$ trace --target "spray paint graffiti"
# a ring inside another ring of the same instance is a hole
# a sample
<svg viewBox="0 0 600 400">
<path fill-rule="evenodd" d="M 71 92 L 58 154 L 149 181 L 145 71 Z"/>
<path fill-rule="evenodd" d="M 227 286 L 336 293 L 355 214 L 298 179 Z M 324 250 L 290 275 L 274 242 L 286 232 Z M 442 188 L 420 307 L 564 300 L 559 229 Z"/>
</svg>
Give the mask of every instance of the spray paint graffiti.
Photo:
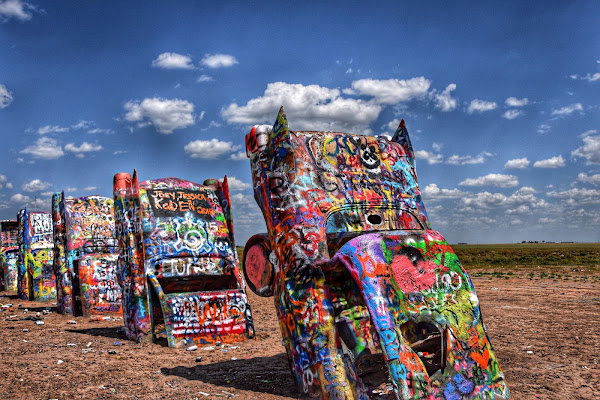
<svg viewBox="0 0 600 400">
<path fill-rule="evenodd" d="M 24 261 L 26 249 L 25 242 L 26 237 L 25 233 L 26 219 L 26 210 L 22 209 L 17 213 L 18 229 L 17 244 L 19 249 L 17 259 L 17 291 L 19 299 L 27 300 L 29 299 L 28 282 L 26 275 L 26 270 Z"/>
<path fill-rule="evenodd" d="M 3 285 L 2 289 L 9 291 L 17 291 L 17 269 L 18 247 L 18 224 L 16 220 L 10 221 L 0 221 L 0 272 Z"/>
<path fill-rule="evenodd" d="M 89 316 L 94 314 L 121 313 L 121 293 L 116 277 L 117 248 L 114 232 L 114 211 L 112 199 L 99 196 L 91 196 L 75 198 L 65 197 L 63 192 L 58 192 L 53 195 L 52 204 L 52 212 L 54 236 L 54 266 L 57 279 L 57 301 L 58 311 L 64 314 Z"/>
<path fill-rule="evenodd" d="M 120 315 L 122 312 L 122 300 L 121 291 L 116 278 L 116 271 L 118 254 L 89 254 L 79 258 L 78 269 L 80 288 L 82 309 L 82 314 L 86 316 L 97 314 L 111 313 Z"/>
<path fill-rule="evenodd" d="M 2 258 L 0 262 L 2 263 L 2 269 L 4 276 L 4 290 L 11 291 L 17 291 L 17 272 L 18 250 L 12 251 L 6 251 L 2 253 Z"/>
<path fill-rule="evenodd" d="M 246 331 L 246 311 L 249 311 L 245 294 L 233 291 L 215 292 L 205 292 L 203 296 L 189 295 L 165 295 L 164 302 L 168 305 L 163 309 L 171 313 L 165 319 L 167 335 L 170 341 L 178 342 L 182 340 L 186 343 L 190 343 L 185 338 L 196 336 L 230 338 L 226 341 L 242 340 Z"/>
<path fill-rule="evenodd" d="M 55 300 L 56 294 L 56 284 L 53 269 L 53 242 L 52 219 L 51 214 L 47 212 L 28 212 L 25 208 L 17 213 L 18 229 L 18 238 L 19 252 L 17 264 L 17 289 L 19 297 L 24 300 L 47 301 Z"/>
<path fill-rule="evenodd" d="M 254 235 L 244 249 L 244 273 L 251 289 L 258 295 L 274 297 L 284 343 L 297 386 L 305 394 L 329 399 L 378 397 L 405 399 L 506 399 L 510 395 L 484 327 L 474 286 L 451 248 L 439 233 L 431 229 L 418 187 L 413 149 L 403 120 L 392 138 L 328 132 L 290 132 L 282 106 L 273 127 L 257 126 L 246 136 L 247 153 L 250 159 L 256 200 L 263 212 L 269 235 Z"/>
<path fill-rule="evenodd" d="M 244 284 L 240 274 L 239 262 L 235 251 L 229 193 L 226 176 L 223 182 L 213 179 L 205 181 L 203 185 L 175 178 L 151 180 L 139 183 L 135 170 L 133 176 L 122 173 L 114 176 L 114 202 L 117 238 L 119 243 L 118 279 L 123 293 L 123 314 L 127 336 L 134 341 L 155 340 L 164 332 L 170 347 L 180 347 L 195 343 L 231 342 L 255 336 L 250 307 L 247 302 Z"/>
</svg>

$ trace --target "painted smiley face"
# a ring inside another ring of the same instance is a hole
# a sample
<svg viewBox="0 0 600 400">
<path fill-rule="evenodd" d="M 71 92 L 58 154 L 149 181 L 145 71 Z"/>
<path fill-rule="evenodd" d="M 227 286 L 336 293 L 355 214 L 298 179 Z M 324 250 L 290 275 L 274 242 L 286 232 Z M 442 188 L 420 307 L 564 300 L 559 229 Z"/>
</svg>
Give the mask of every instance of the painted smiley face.
<svg viewBox="0 0 600 400">
<path fill-rule="evenodd" d="M 368 169 L 375 169 L 380 166 L 380 161 L 377 156 L 376 149 L 375 145 L 361 144 L 360 149 L 361 147 L 360 158 L 361 156 L 361 161 L 364 167 Z"/>
</svg>

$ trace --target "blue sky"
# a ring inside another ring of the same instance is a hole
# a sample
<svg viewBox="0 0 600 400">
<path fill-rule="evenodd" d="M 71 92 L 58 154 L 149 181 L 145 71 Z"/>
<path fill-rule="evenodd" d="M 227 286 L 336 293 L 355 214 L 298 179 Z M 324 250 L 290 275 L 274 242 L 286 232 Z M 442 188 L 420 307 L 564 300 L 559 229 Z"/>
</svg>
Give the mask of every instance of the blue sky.
<svg viewBox="0 0 600 400">
<path fill-rule="evenodd" d="M 419 182 L 433 228 L 440 231 L 450 242 L 491 243 L 537 241 L 600 241 L 600 1 L 462 2 L 362 2 L 223 2 L 138 2 L 0 0 L 0 219 L 14 219 L 19 208 L 49 210 L 52 192 L 63 190 L 70 196 L 112 195 L 112 175 L 137 169 L 141 180 L 173 176 L 200 182 L 207 178 L 228 175 L 232 192 L 237 245 L 243 245 L 249 236 L 266 228 L 252 195 L 248 160 L 244 154 L 244 136 L 254 124 L 273 123 L 280 104 L 285 106 L 291 130 L 335 130 L 363 134 L 391 134 L 404 117 L 417 155 Z"/>
</svg>

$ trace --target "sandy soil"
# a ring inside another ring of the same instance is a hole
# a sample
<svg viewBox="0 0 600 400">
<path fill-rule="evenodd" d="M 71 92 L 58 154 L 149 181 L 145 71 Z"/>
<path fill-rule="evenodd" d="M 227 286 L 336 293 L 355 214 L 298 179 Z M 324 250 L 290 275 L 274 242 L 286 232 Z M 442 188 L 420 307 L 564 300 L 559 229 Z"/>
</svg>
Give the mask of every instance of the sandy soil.
<svg viewBox="0 0 600 400">
<path fill-rule="evenodd" d="M 284 351 L 272 301 L 249 294 L 258 338 L 234 345 L 200 348 L 195 351 L 168 348 L 165 344 L 137 344 L 124 338 L 120 319 L 100 321 L 82 317 L 74 318 L 57 314 L 52 304 L 25 302 L 16 299 L 14 293 L 0 292 L 0 302 L 3 306 L 0 316 L 0 399 L 197 399 L 224 398 L 247 399 L 297 399 Z M 568 279 L 539 278 L 542 271 L 515 271 L 513 275 L 500 277 L 477 271 L 470 271 L 479 297 L 488 333 L 506 377 L 513 399 L 600 399 L 600 272 L 553 268 L 552 272 L 561 271 L 569 275 Z M 45 323 L 36 325 L 36 319 Z"/>
</svg>

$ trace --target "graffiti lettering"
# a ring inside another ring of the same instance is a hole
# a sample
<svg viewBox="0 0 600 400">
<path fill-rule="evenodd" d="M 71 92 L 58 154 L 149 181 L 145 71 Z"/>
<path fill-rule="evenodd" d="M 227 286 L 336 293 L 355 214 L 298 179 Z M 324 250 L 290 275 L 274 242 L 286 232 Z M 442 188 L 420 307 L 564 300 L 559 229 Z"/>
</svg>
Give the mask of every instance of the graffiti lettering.
<svg viewBox="0 0 600 400">
<path fill-rule="evenodd" d="M 220 275 L 225 273 L 229 268 L 225 260 L 217 258 L 201 258 L 196 260 L 189 258 L 179 258 L 177 259 L 163 259 L 155 264 L 154 275 L 158 277 L 191 276 L 189 275 Z"/>
<path fill-rule="evenodd" d="M 196 191 L 166 190 L 147 190 L 148 198 L 155 215 L 164 217 L 181 215 L 187 212 L 191 212 L 201 216 L 204 215 L 212 216 L 217 212 L 211 206 L 206 193 Z"/>
<path fill-rule="evenodd" d="M 209 333 L 211 335 L 223 335 L 227 333 L 243 333 L 245 326 L 245 298 L 240 298 L 237 293 L 224 295 L 211 295 L 174 297 L 170 300 L 172 313 L 172 332 L 175 337 L 191 334 Z"/>
<path fill-rule="evenodd" d="M 114 189 L 116 229 L 119 245 L 118 278 L 123 290 L 123 314 L 127 337 L 136 340 L 148 340 L 155 321 L 150 316 L 162 310 L 168 342 L 170 347 L 181 347 L 193 342 L 198 343 L 230 342 L 254 336 L 251 314 L 246 302 L 244 286 L 240 273 L 238 261 L 231 242 L 232 237 L 227 185 L 215 179 L 208 180 L 202 185 L 175 178 L 168 178 L 139 182 L 135 176 L 124 183 L 131 186 L 131 190 L 118 181 Z M 149 296 L 149 290 L 155 291 L 158 296 Z"/>
<path fill-rule="evenodd" d="M 79 261 L 79 278 L 82 296 L 82 304 L 84 315 L 89 315 L 104 312 L 112 312 L 116 313 L 121 311 L 121 290 L 116 281 L 117 254 L 106 254 L 102 255 L 90 255 L 82 257 Z"/>
<path fill-rule="evenodd" d="M 29 213 L 29 218 L 32 229 L 33 235 L 43 235 L 52 233 L 52 222 L 50 214 L 44 213 L 37 214 L 33 213 Z"/>
<path fill-rule="evenodd" d="M 275 273 L 273 291 L 285 347 L 298 389 L 312 396 L 320 394 L 322 398 L 368 398 L 374 387 L 393 387 L 395 398 L 476 398 L 482 393 L 495 398 L 507 398 L 508 390 L 490 344 L 482 341 L 486 334 L 474 291 L 456 256 L 440 234 L 431 230 L 418 185 L 413 150 L 403 121 L 393 137 L 358 135 L 338 132 L 290 131 L 283 107 L 279 111 L 268 145 L 263 148 L 252 143 L 252 132 L 247 139 L 255 199 L 265 218 Z M 375 380 L 365 367 L 379 364 L 390 371 Z M 468 390 L 453 393 L 447 388 L 461 384 L 463 377 L 468 377 Z M 348 350 L 353 357 L 344 357 Z M 477 348 L 468 345 L 477 342 Z"/>
</svg>

